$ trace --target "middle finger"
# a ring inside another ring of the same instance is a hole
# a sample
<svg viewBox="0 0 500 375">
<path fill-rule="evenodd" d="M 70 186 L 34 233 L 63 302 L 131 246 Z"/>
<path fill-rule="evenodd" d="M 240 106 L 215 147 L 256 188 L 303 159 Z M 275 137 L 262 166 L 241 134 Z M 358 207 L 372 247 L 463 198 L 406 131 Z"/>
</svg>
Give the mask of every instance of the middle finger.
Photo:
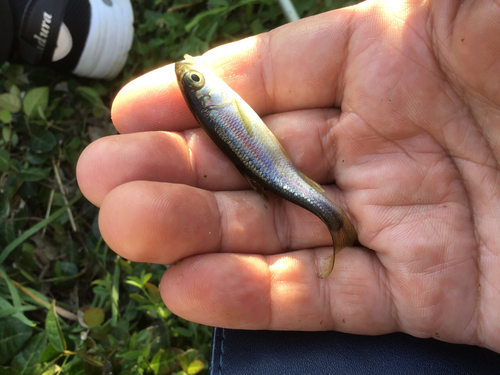
<svg viewBox="0 0 500 375">
<path fill-rule="evenodd" d="M 95 142 L 85 149 L 80 158 L 77 169 L 77 174 L 80 187 L 85 196 L 95 205 L 100 206 L 104 198 L 111 190 L 124 183 L 141 180 L 180 183 L 211 190 L 234 190 L 248 188 L 248 184 L 231 163 L 200 128 L 179 133 L 171 132 L 156 132 L 136 133 L 106 137 Z M 335 109 L 317 109 L 291 112 L 267 117 L 266 122 L 287 151 L 295 165 L 308 176 L 321 183 L 328 183 L 334 180 L 333 171 L 339 172 L 336 151 L 337 130 L 335 126 L 338 121 L 339 111 Z M 335 177 L 338 183 L 340 177 L 338 172 Z"/>
</svg>

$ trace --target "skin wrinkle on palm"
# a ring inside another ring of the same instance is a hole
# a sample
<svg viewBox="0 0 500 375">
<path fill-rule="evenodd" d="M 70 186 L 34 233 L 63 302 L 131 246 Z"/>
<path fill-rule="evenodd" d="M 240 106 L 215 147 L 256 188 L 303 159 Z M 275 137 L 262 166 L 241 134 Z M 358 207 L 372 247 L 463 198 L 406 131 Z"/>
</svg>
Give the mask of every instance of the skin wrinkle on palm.
<svg viewBox="0 0 500 375">
<path fill-rule="evenodd" d="M 82 193 L 101 208 L 99 222 L 103 237 L 112 249 L 130 260 L 171 264 L 184 259 L 166 271 L 160 289 L 168 309 L 186 319 L 222 327 L 256 329 L 335 330 L 360 334 L 381 334 L 400 330 L 418 337 L 432 337 L 449 342 L 481 345 L 500 353 L 500 292 L 500 234 L 497 227 L 500 217 L 499 118 L 500 10 L 484 1 L 457 2 L 438 0 L 432 2 L 374 1 L 304 19 L 264 34 L 210 50 L 202 60 L 260 114 L 299 168 L 325 188 L 325 194 L 345 210 L 353 220 L 361 245 L 338 253 L 333 274 L 323 281 L 310 272 L 318 258 L 330 250 L 331 240 L 322 222 L 311 214 L 271 196 L 267 207 L 197 126 L 178 91 L 172 64 L 134 80 L 117 95 L 112 110 L 114 123 L 121 135 L 100 139 L 85 150 L 78 165 L 78 178 Z M 193 168 L 183 168 L 191 159 Z"/>
</svg>

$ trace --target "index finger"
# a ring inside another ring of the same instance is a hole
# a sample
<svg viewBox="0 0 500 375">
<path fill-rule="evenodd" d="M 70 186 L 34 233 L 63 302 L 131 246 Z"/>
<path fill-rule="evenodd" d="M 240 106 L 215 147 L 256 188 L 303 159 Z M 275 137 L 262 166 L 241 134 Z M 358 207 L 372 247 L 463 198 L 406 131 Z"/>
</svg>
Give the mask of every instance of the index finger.
<svg viewBox="0 0 500 375">
<path fill-rule="evenodd" d="M 293 22 L 272 31 L 219 47 L 209 51 L 203 57 L 203 62 L 227 83 L 261 115 L 308 108 L 331 107 L 339 104 L 342 84 L 340 78 L 346 53 L 346 45 L 351 9 L 346 8 Z M 113 122 L 120 133 L 160 130 L 180 131 L 198 126 L 184 102 L 177 84 L 172 63 L 138 78 L 127 85 L 119 92 L 113 104 L 112 113 Z"/>
</svg>

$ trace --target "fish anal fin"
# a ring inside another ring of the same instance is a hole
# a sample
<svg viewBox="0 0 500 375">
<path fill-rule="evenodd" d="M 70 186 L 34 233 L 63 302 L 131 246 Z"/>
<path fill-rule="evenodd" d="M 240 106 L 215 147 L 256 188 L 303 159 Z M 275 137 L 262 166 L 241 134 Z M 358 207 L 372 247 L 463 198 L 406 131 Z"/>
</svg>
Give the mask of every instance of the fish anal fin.
<svg viewBox="0 0 500 375">
<path fill-rule="evenodd" d="M 301 172 L 300 173 L 302 178 L 318 192 L 320 193 L 324 193 L 324 190 L 319 183 L 316 182 Z"/>
</svg>

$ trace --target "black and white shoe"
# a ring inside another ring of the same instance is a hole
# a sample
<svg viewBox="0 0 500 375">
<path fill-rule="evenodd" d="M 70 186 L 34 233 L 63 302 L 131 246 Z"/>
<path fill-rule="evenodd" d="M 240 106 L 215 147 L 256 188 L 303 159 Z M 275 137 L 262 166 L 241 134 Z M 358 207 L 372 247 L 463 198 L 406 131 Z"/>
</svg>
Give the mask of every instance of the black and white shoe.
<svg viewBox="0 0 500 375">
<path fill-rule="evenodd" d="M 13 22 L 11 9 L 9 4 L 7 0 L 0 0 L 0 62 L 0 66 L 6 61 L 10 53 L 13 41 Z"/>
<path fill-rule="evenodd" d="M 92 78 L 112 79 L 120 72 L 124 65 L 132 43 L 133 33 L 133 14 L 130 0 L 8 0 L 13 15 L 14 37 L 13 48 L 24 61 L 33 65 L 44 65 L 66 71 L 70 71 L 77 75 Z M 0 0 L 0 6 L 5 0 Z"/>
</svg>

